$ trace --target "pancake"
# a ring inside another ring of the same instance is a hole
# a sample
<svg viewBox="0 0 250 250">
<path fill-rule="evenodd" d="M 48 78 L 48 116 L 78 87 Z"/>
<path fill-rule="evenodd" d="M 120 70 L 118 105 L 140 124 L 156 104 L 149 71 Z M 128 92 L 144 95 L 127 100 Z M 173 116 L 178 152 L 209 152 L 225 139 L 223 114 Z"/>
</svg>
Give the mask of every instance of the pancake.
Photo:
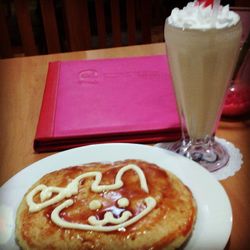
<svg viewBox="0 0 250 250">
<path fill-rule="evenodd" d="M 188 239 L 194 227 L 197 212 L 195 200 L 190 190 L 173 174 L 149 162 L 133 159 L 111 163 L 93 163 L 61 169 L 45 175 L 32 186 L 24 196 L 17 211 L 16 222 L 16 240 L 21 249 L 76 249 L 101 249 L 105 250 L 142 249 L 177 249 Z"/>
</svg>

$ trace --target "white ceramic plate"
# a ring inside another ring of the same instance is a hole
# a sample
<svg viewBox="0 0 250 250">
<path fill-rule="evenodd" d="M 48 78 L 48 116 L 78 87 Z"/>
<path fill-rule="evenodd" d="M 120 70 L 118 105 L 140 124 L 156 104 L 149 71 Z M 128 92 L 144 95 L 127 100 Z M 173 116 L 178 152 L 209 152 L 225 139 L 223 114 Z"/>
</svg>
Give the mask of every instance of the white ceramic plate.
<svg viewBox="0 0 250 250">
<path fill-rule="evenodd" d="M 15 216 L 17 208 L 24 194 L 30 186 L 46 173 L 65 167 L 96 161 L 112 161 L 128 159 L 139 159 L 151 162 L 171 171 L 183 181 L 192 191 L 197 203 L 198 209 L 198 214 L 195 228 L 191 237 L 185 246 L 185 249 L 196 249 L 203 250 L 210 249 L 214 250 L 219 249 L 224 249 L 230 235 L 232 226 L 232 212 L 229 199 L 223 188 L 217 180 L 208 172 L 196 163 L 183 157 L 166 150 L 150 146 L 134 144 L 117 143 L 103 144 L 80 147 L 55 154 L 32 164 L 18 173 L 3 185 L 0 189 L 0 249 L 9 250 L 19 249 L 15 242 Z"/>
</svg>

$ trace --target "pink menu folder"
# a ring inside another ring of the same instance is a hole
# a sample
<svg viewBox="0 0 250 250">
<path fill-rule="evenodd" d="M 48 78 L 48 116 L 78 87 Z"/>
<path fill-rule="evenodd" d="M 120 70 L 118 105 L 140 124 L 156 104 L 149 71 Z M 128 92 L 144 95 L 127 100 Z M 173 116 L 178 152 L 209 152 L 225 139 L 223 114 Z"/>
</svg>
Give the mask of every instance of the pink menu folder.
<svg viewBox="0 0 250 250">
<path fill-rule="evenodd" d="M 161 54 L 156 56 L 149 56 L 90 60 L 58 61 L 49 63 L 46 84 L 34 144 L 34 148 L 36 152 L 55 151 L 94 143 L 115 142 L 128 142 L 149 143 L 173 140 L 180 138 L 180 124 L 166 56 Z"/>
</svg>

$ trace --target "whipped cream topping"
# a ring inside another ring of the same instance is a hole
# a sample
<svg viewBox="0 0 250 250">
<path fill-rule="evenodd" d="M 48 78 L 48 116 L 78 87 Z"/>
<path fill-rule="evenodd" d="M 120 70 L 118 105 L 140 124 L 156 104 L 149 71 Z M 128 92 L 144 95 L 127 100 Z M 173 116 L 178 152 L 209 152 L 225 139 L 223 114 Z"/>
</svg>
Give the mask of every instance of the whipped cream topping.
<svg viewBox="0 0 250 250">
<path fill-rule="evenodd" d="M 211 5 L 204 7 L 204 4 L 199 5 L 196 1 L 187 4 L 187 6 L 182 9 L 176 8 L 173 9 L 170 16 L 167 18 L 168 24 L 179 28 L 186 29 L 196 29 L 205 30 L 214 28 L 219 29 L 230 27 L 235 25 L 239 22 L 240 18 L 238 14 L 234 12 L 229 10 L 229 5 L 223 6 L 218 6 L 218 8 L 212 8 Z"/>
</svg>

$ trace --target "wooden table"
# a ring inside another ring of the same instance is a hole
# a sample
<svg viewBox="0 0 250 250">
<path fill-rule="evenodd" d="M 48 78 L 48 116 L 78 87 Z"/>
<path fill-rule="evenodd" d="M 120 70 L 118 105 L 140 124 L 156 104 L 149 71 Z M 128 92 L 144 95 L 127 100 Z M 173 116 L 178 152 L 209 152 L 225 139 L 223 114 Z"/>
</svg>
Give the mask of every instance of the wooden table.
<svg viewBox="0 0 250 250">
<path fill-rule="evenodd" d="M 51 153 L 38 154 L 34 152 L 32 146 L 39 114 L 42 98 L 47 70 L 48 62 L 55 60 L 83 59 L 148 55 L 165 54 L 165 48 L 164 44 L 151 44 L 145 45 L 87 51 L 38 56 L 7 59 L 0 61 L 0 143 L 0 185 L 28 165 L 51 154 Z M 229 196 L 231 201 L 233 212 L 233 227 L 231 236 L 226 249 L 249 249 L 250 223 L 250 188 L 249 184 L 250 176 L 250 122 L 245 120 L 236 122 L 221 122 L 217 131 L 217 135 L 231 141 L 234 145 L 240 149 L 244 157 L 244 162 L 239 172 L 235 175 L 221 182 Z"/>
</svg>

